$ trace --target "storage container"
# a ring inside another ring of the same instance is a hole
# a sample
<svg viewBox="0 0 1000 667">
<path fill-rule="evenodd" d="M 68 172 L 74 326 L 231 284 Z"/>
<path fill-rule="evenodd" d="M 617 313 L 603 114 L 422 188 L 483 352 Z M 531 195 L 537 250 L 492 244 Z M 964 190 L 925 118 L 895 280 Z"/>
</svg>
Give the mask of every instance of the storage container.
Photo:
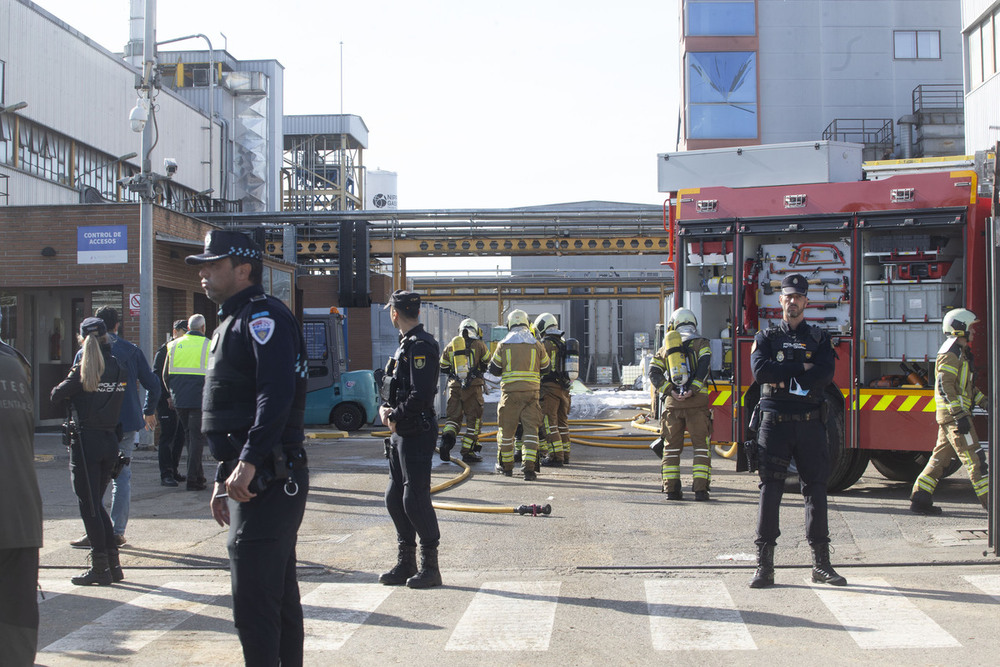
<svg viewBox="0 0 1000 667">
<path fill-rule="evenodd" d="M 864 293 L 866 308 L 865 319 L 878 320 L 889 319 L 889 304 L 888 285 L 866 285 L 864 288 Z"/>
<path fill-rule="evenodd" d="M 943 342 L 943 336 L 940 323 L 899 323 L 890 325 L 890 342 L 889 346 L 891 357 L 895 359 L 906 359 L 922 361 L 927 360 L 931 361 L 935 360 L 937 351 Z"/>
<path fill-rule="evenodd" d="M 884 359 L 891 358 L 890 347 L 890 339 L 889 328 L 893 325 L 885 324 L 868 324 L 864 339 L 866 343 L 865 350 L 865 354 L 866 358 L 877 359 Z"/>
<path fill-rule="evenodd" d="M 961 304 L 961 290 L 960 285 L 952 283 L 919 283 L 917 284 L 895 284 L 890 286 L 889 300 L 890 308 L 890 319 L 900 319 L 922 321 L 926 319 L 931 320 L 941 320 L 946 312 Z"/>
</svg>

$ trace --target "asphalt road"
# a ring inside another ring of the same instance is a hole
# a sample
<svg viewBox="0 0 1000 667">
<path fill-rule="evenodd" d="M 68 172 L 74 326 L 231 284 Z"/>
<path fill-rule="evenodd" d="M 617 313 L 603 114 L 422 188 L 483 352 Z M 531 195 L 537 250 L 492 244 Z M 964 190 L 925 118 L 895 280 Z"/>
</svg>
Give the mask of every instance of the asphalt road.
<svg viewBox="0 0 1000 667">
<path fill-rule="evenodd" d="M 882 663 L 918 665 L 995 663 L 1000 615 L 1000 559 L 987 553 L 986 518 L 961 472 L 941 482 L 934 500 L 946 510 L 939 518 L 909 514 L 906 485 L 884 481 L 873 468 L 853 489 L 831 498 L 830 521 L 834 564 L 850 583 L 846 589 L 811 585 L 801 497 L 791 488 L 783 505 L 776 588 L 749 590 L 757 496 L 755 477 L 734 471 L 734 462 L 716 458 L 710 503 L 668 502 L 659 491 L 658 463 L 647 451 L 574 445 L 571 466 L 544 470 L 535 483 L 493 475 L 491 461 L 473 465 L 471 478 L 434 496 L 437 501 L 495 508 L 535 503 L 552 505 L 550 516 L 440 511 L 442 587 L 424 591 L 379 586 L 376 577 L 395 562 L 394 533 L 382 500 L 387 475 L 380 437 L 365 433 L 344 439 L 309 441 L 312 487 L 298 547 L 300 584 L 307 621 L 307 663 L 315 665 L 486 665 L 728 664 L 773 665 Z M 122 554 L 127 581 L 111 587 L 78 588 L 68 584 L 69 577 L 84 569 L 86 552 L 67 546 L 83 533 L 76 500 L 70 488 L 67 457 L 57 434 L 38 434 L 36 442 L 45 507 L 45 543 L 41 557 L 42 601 L 38 664 L 235 665 L 243 663 L 229 608 L 225 532 L 208 516 L 208 493 L 160 487 L 155 452 L 139 451 L 134 459 L 131 517 Z M 441 463 L 433 470 L 436 483 L 461 473 L 458 465 Z M 688 490 L 690 454 L 681 463 Z"/>
</svg>

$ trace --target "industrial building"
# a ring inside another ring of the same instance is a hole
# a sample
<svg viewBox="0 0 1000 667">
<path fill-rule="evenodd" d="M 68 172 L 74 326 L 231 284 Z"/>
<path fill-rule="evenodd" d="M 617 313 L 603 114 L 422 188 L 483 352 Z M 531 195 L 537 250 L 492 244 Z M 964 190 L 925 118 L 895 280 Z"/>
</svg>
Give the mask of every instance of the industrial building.
<svg viewBox="0 0 1000 667">
<path fill-rule="evenodd" d="M 681 81 L 683 96 L 679 121 L 678 150 L 688 150 L 825 140 L 863 144 L 865 160 L 964 154 L 962 5 L 988 5 L 997 3 L 950 0 L 738 0 L 681 0 Z"/>
</svg>

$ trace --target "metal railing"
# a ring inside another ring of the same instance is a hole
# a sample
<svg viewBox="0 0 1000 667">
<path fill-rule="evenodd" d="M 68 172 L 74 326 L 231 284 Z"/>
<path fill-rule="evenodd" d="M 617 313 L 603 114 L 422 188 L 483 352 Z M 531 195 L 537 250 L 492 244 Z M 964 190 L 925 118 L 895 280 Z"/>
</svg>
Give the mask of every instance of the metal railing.
<svg viewBox="0 0 1000 667">
<path fill-rule="evenodd" d="M 914 114 L 924 111 L 939 110 L 959 111 L 964 109 L 964 92 L 962 84 L 922 84 L 913 89 L 912 96 L 912 108 Z"/>
<path fill-rule="evenodd" d="M 894 125 L 892 119 L 878 118 L 880 119 L 834 119 L 823 132 L 822 139 L 827 140 L 858 143 L 871 147 L 885 147 L 892 148 L 894 141 Z"/>
</svg>

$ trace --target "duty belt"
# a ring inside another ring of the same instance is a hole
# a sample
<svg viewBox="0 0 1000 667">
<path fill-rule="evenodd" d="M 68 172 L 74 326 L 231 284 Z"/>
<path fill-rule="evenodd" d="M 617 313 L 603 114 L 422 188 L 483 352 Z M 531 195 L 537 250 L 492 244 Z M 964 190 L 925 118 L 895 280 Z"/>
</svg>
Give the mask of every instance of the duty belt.
<svg viewBox="0 0 1000 667">
<path fill-rule="evenodd" d="M 797 421 L 809 421 L 821 418 L 821 411 L 818 409 L 802 413 L 772 413 L 771 420 L 777 423 Z"/>
</svg>

